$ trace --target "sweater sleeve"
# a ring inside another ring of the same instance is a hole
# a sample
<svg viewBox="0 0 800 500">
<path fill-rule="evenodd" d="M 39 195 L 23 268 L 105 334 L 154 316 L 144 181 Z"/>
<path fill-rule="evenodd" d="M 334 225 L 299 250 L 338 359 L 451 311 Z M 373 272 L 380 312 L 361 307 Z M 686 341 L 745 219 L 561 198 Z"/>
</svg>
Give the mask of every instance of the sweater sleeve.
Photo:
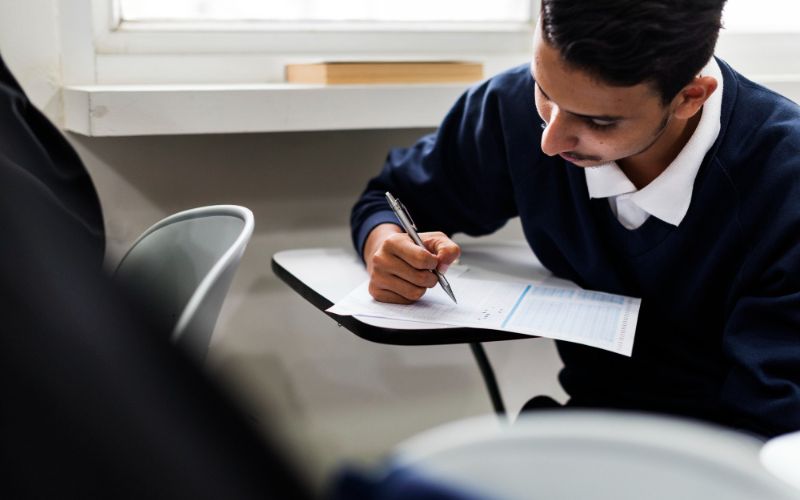
<svg viewBox="0 0 800 500">
<path fill-rule="evenodd" d="M 752 251 L 761 264 L 750 290 L 738 299 L 728 319 L 723 338 L 723 349 L 732 366 L 723 384 L 721 393 L 722 405 L 742 426 L 770 436 L 800 429 L 800 239 L 800 216 L 794 214 L 794 222 L 790 224 L 783 223 L 773 239 L 757 243 Z M 784 213 L 780 218 L 789 219 L 788 214 Z"/>
<path fill-rule="evenodd" d="M 368 233 L 379 223 L 397 222 L 384 198 L 384 192 L 389 191 L 406 205 L 420 231 L 442 231 L 450 235 L 460 231 L 474 236 L 495 232 L 517 213 L 510 179 L 507 152 L 514 135 L 507 130 L 513 126 L 534 128 L 536 124 L 532 80 L 526 69 L 520 67 L 473 87 L 460 97 L 444 119 L 436 133 L 424 137 L 411 147 L 395 149 L 390 152 L 379 175 L 371 180 L 352 210 L 351 219 L 352 239 L 360 256 Z"/>
</svg>

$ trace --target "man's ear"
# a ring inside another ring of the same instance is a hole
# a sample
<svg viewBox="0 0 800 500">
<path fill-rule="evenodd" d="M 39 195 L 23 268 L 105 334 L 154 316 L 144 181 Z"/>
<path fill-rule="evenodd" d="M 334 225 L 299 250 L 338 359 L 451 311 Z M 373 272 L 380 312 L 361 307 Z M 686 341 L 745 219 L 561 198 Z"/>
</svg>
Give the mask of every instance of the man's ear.
<svg viewBox="0 0 800 500">
<path fill-rule="evenodd" d="M 702 107 L 705 102 L 713 93 L 717 89 L 718 83 L 714 77 L 708 76 L 698 76 L 685 86 L 680 91 L 673 101 L 675 108 L 675 117 L 683 119 L 688 119 L 695 115 Z"/>
</svg>

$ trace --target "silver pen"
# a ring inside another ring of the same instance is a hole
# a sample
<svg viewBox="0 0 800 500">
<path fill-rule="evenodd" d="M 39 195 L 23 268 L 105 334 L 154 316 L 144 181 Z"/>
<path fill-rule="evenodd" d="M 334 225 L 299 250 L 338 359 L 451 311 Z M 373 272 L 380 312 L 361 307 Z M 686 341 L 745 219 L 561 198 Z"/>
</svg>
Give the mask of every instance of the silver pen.
<svg viewBox="0 0 800 500">
<path fill-rule="evenodd" d="M 385 195 L 394 213 L 400 222 L 401 226 L 410 237 L 414 243 L 423 248 L 425 247 L 416 230 L 416 227 L 410 215 L 404 205 L 390 193 L 386 191 Z M 457 303 L 456 299 L 448 281 L 442 273 L 435 269 L 432 271 L 436 276 L 440 285 L 452 300 Z"/>
</svg>

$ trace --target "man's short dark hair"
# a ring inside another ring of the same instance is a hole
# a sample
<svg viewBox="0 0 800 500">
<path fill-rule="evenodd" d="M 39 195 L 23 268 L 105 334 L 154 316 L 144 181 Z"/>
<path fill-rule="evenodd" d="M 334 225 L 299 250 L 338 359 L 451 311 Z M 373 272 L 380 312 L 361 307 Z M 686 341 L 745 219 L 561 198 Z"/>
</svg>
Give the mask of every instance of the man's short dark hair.
<svg viewBox="0 0 800 500">
<path fill-rule="evenodd" d="M 724 0 L 541 0 L 541 22 L 543 40 L 559 52 L 562 58 L 568 65 L 583 71 L 605 83 L 618 86 L 630 86 L 642 83 L 651 83 L 660 94 L 664 104 L 669 103 L 685 85 L 689 83 L 712 57 L 720 29 Z"/>
</svg>

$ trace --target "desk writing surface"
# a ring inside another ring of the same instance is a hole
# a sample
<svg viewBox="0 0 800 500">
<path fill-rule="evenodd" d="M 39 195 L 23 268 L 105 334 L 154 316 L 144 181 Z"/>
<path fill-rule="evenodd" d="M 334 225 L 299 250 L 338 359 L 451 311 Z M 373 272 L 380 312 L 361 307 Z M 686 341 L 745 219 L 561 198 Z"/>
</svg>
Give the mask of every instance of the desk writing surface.
<svg viewBox="0 0 800 500">
<path fill-rule="evenodd" d="M 319 309 L 324 310 L 346 296 L 351 290 L 369 278 L 363 263 L 353 249 L 329 248 L 283 250 L 273 256 L 272 267 L 276 274 L 296 291 Z M 413 322 L 400 323 L 379 318 L 351 317 L 331 315 L 342 325 L 362 337 L 376 342 L 405 345 L 457 343 L 532 338 L 526 335 L 473 328 L 452 327 L 436 324 Z M 552 275 L 543 267 L 525 242 L 476 242 L 461 244 L 462 254 L 460 264 L 468 266 L 471 274 L 485 279 L 516 280 L 522 281 L 547 279 Z"/>
</svg>

